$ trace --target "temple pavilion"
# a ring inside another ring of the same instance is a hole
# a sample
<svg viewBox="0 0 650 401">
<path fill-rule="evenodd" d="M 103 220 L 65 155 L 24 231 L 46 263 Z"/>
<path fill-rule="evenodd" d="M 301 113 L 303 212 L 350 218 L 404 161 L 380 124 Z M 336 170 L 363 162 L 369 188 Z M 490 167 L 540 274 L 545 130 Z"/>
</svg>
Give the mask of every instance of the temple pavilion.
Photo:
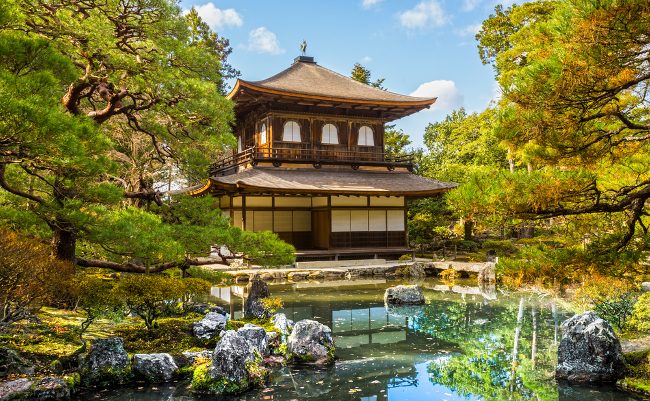
<svg viewBox="0 0 650 401">
<path fill-rule="evenodd" d="M 318 65 L 312 57 L 299 56 L 289 68 L 261 81 L 238 80 L 227 97 L 235 102 L 237 153 L 210 166 L 210 183 L 197 192 L 209 192 L 218 199 L 221 210 L 229 216 L 233 225 L 246 230 L 275 232 L 280 238 L 296 247 L 298 257 L 304 259 L 400 255 L 409 252 L 407 232 L 407 199 L 438 196 L 456 185 L 414 175 L 412 156 L 395 156 L 384 153 L 384 128 L 387 123 L 430 107 L 437 99 L 406 96 L 371 87 Z"/>
</svg>

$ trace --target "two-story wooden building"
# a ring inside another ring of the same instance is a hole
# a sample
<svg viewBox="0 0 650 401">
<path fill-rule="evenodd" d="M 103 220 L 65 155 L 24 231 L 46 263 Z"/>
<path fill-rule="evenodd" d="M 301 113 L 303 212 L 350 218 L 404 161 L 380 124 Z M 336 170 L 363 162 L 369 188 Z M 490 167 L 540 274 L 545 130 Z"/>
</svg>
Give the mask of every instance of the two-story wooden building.
<svg viewBox="0 0 650 401">
<path fill-rule="evenodd" d="M 219 206 L 231 219 L 233 225 L 253 231 L 270 230 L 297 248 L 299 258 L 346 255 L 355 256 L 387 254 L 399 255 L 408 252 L 406 217 L 408 198 L 438 196 L 456 185 L 429 179 L 412 174 L 413 162 L 409 156 L 394 156 L 384 153 L 384 124 L 429 107 L 437 99 L 411 97 L 374 88 L 320 66 L 311 57 L 301 56 L 287 69 L 267 79 L 255 82 L 238 80 L 228 97 L 236 103 L 236 135 L 239 149 L 233 156 L 214 164 L 210 171 L 210 183 L 202 189 L 219 198 Z"/>
</svg>

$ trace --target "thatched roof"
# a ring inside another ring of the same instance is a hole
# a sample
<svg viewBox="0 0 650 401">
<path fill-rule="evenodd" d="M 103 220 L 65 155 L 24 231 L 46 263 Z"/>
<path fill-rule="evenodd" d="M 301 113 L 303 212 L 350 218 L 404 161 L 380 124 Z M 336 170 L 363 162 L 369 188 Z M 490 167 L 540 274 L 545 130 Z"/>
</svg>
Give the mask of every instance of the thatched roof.
<svg viewBox="0 0 650 401">
<path fill-rule="evenodd" d="M 388 171 L 355 171 L 348 168 L 312 169 L 266 168 L 258 167 L 245 170 L 238 173 L 221 177 L 212 177 L 212 191 L 256 193 L 317 194 L 396 196 L 422 197 L 439 194 L 454 188 L 457 184 L 428 179 L 408 172 Z"/>
<path fill-rule="evenodd" d="M 387 105 L 426 108 L 435 102 L 437 98 L 426 98 L 403 95 L 375 88 L 323 67 L 305 57 L 299 57 L 289 68 L 269 78 L 259 81 L 250 81 L 238 80 L 228 97 L 232 99 L 244 88 L 269 93 L 286 96 L 305 97 L 324 100 L 336 100 L 346 102 L 364 104 Z"/>
</svg>

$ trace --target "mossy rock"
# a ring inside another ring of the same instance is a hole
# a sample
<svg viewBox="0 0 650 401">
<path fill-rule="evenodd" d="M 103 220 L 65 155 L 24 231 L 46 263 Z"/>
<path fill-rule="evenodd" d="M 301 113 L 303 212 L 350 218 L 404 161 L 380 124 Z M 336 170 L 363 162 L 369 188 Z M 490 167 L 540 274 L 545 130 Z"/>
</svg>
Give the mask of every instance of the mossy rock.
<svg viewBox="0 0 650 401">
<path fill-rule="evenodd" d="M 259 361 L 256 361 L 247 363 L 246 368 L 249 377 L 237 382 L 231 381 L 224 377 L 219 377 L 215 378 L 211 373 L 211 363 L 207 363 L 196 366 L 193 371 L 191 386 L 194 393 L 208 395 L 233 394 L 239 394 L 248 390 L 253 387 L 263 385 L 267 380 L 269 373 L 268 369 L 264 368 Z"/>
<path fill-rule="evenodd" d="M 80 365 L 79 373 L 81 377 L 81 383 L 85 386 L 93 385 L 98 386 L 110 386 L 114 384 L 122 384 L 131 380 L 132 374 L 130 360 L 124 348 L 123 338 L 117 337 L 110 338 L 92 340 L 90 350 L 84 357 Z"/>
<path fill-rule="evenodd" d="M 650 378 L 643 378 L 629 377 L 621 380 L 617 383 L 620 388 L 626 391 L 646 396 L 650 396 Z"/>
</svg>

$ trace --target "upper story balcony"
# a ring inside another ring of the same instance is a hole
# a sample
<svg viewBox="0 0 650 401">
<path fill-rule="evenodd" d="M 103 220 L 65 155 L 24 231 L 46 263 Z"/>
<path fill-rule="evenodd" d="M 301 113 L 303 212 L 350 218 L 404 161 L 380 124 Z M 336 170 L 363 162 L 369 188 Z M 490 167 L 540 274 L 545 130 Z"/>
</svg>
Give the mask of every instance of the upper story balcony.
<svg viewBox="0 0 650 401">
<path fill-rule="evenodd" d="M 311 164 L 315 169 L 327 165 L 348 165 L 355 170 L 362 166 L 369 166 L 384 167 L 389 170 L 393 170 L 397 168 L 405 168 L 412 172 L 414 165 L 414 155 L 393 156 L 383 152 L 381 147 L 335 145 L 317 145 L 287 142 L 276 142 L 273 147 L 249 147 L 243 151 L 221 160 L 211 165 L 209 169 L 210 176 L 222 176 L 236 173 L 239 166 L 251 165 L 255 166 L 261 163 L 269 163 L 274 166 Z"/>
</svg>

